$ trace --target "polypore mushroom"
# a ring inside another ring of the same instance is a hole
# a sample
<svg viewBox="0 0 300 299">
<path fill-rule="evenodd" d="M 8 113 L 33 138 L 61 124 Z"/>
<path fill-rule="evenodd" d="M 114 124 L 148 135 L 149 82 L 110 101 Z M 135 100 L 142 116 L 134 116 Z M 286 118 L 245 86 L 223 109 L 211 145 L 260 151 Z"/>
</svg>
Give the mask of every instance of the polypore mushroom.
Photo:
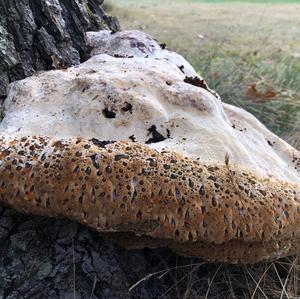
<svg viewBox="0 0 300 299">
<path fill-rule="evenodd" d="M 1 125 L 0 200 L 21 211 L 54 217 L 65 217 L 76 220 L 97 230 L 127 248 L 159 247 L 166 246 L 179 253 L 212 260 L 247 263 L 277 258 L 298 253 L 300 248 L 300 155 L 298 151 L 270 132 L 256 119 L 244 110 L 222 103 L 218 96 L 210 90 L 202 79 L 196 76 L 186 76 L 174 62 L 161 58 L 166 50 L 157 48 L 159 55 L 143 57 L 124 55 L 97 54 L 85 63 L 67 70 L 50 71 L 12 84 L 5 105 L 5 117 Z M 136 33 L 130 32 L 129 39 Z"/>
</svg>

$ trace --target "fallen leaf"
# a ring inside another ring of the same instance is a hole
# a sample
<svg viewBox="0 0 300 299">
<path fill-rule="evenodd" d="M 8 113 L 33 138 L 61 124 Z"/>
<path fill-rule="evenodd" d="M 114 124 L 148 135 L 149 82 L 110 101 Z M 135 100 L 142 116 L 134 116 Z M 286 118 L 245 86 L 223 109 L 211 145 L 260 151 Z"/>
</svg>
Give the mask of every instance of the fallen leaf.
<svg viewBox="0 0 300 299">
<path fill-rule="evenodd" d="M 270 90 L 266 90 L 268 91 L 264 94 L 265 98 L 274 98 L 278 95 L 277 94 L 274 90 L 268 89 Z"/>
<path fill-rule="evenodd" d="M 246 95 L 250 97 L 259 97 L 260 94 L 259 93 L 257 89 L 255 84 L 254 84 L 250 86 L 249 86 L 246 92 Z"/>
<path fill-rule="evenodd" d="M 260 92 L 257 88 L 256 84 L 253 84 L 249 86 L 246 92 L 246 94 L 247 96 L 252 98 L 254 102 L 266 102 L 276 97 L 277 96 L 277 92 L 274 89 L 270 88 L 268 89 L 264 92 Z"/>
</svg>

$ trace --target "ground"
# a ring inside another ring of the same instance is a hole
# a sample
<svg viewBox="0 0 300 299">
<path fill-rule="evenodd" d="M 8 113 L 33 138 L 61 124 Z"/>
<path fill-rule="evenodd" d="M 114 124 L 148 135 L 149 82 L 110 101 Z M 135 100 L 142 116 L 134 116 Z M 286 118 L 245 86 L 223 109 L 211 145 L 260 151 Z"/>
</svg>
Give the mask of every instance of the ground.
<svg viewBox="0 0 300 299">
<path fill-rule="evenodd" d="M 300 149 L 300 9 L 300 1 L 229 1 L 213 0 L 209 1 L 185 0 L 111 0 L 106 2 L 106 7 L 114 12 L 120 19 L 123 29 L 140 29 L 152 34 L 169 48 L 180 53 L 190 61 L 196 69 L 222 97 L 223 101 L 235 104 L 244 108 L 256 115 L 266 126 L 296 147 Z"/>
</svg>

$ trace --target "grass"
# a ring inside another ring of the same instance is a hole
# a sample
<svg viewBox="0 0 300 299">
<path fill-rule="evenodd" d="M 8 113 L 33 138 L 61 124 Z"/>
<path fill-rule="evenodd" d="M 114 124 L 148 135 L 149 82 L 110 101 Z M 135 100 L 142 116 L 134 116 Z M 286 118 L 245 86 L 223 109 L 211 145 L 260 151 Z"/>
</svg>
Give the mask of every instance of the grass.
<svg viewBox="0 0 300 299">
<path fill-rule="evenodd" d="M 298 258 L 283 259 L 273 262 L 267 262 L 254 265 L 230 265 L 219 263 L 208 263 L 194 259 L 190 259 L 172 255 L 171 253 L 165 250 L 153 253 L 146 252 L 146 256 L 150 267 L 153 271 L 146 276 L 141 278 L 129 288 L 129 293 L 135 298 L 144 298 L 140 295 L 154 286 L 160 289 L 160 293 L 154 295 L 150 298 L 171 299 L 177 298 L 184 299 L 210 299 L 214 298 L 219 299 L 256 299 L 260 298 L 269 299 L 293 299 L 300 298 L 299 289 L 299 280 L 300 266 Z"/>
<path fill-rule="evenodd" d="M 252 113 L 262 121 L 270 130 L 279 135 L 291 144 L 300 149 L 300 1 L 259 1 L 173 0 L 160 1 L 156 0 L 110 0 L 109 4 L 125 29 L 141 29 L 155 36 L 162 42 L 167 43 L 169 49 L 179 52 L 190 61 L 195 68 L 206 80 L 211 88 L 215 89 L 221 96 L 224 101 L 244 108 Z M 281 4 L 266 4 L 271 3 L 283 3 Z"/>
</svg>

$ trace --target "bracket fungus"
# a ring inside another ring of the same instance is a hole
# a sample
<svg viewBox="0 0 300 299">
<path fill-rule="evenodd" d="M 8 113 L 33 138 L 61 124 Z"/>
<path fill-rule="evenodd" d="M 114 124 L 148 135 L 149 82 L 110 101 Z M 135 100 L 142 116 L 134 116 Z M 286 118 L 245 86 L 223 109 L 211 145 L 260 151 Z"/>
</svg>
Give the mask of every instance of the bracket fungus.
<svg viewBox="0 0 300 299">
<path fill-rule="evenodd" d="M 5 116 L 1 124 L 0 153 L 0 201 L 23 212 L 55 217 L 64 217 L 78 221 L 104 234 L 115 242 L 128 248 L 160 247 L 166 246 L 181 254 L 200 257 L 212 261 L 218 261 L 251 263 L 295 254 L 300 252 L 300 153 L 268 130 L 254 117 L 242 109 L 223 103 L 182 57 L 165 49 L 149 36 L 137 31 L 125 31 L 112 35 L 107 32 L 88 33 L 89 41 L 94 56 L 84 63 L 64 70 L 47 71 L 11 84 L 4 106 Z"/>
</svg>

